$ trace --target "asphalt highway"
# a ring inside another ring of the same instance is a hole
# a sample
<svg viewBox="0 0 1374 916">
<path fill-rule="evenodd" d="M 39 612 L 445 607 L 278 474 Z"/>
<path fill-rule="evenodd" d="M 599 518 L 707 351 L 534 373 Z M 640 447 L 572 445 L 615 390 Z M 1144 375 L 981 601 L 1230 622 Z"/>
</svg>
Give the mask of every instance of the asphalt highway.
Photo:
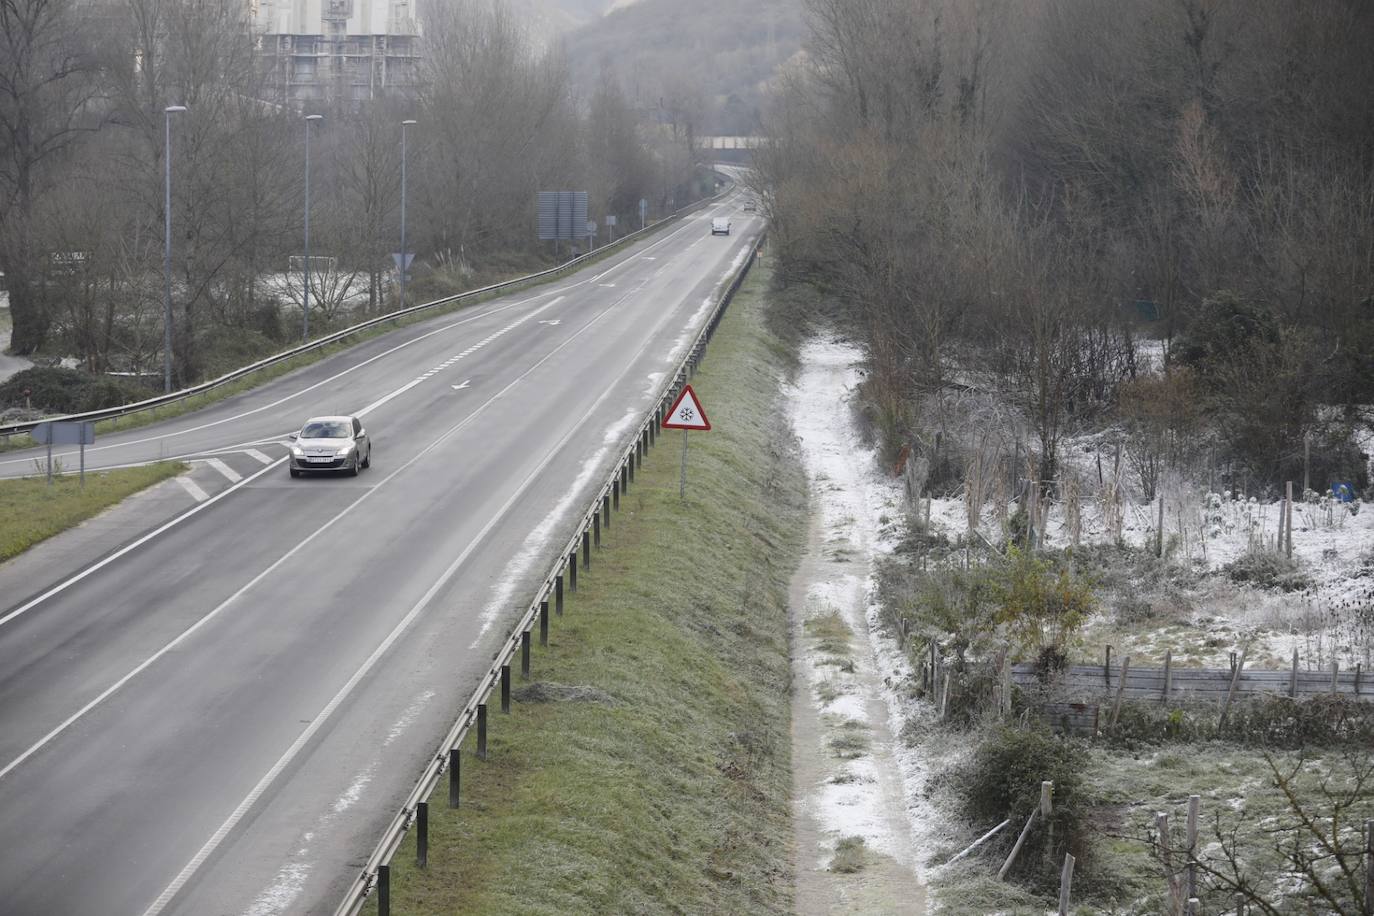
<svg viewBox="0 0 1374 916">
<path fill-rule="evenodd" d="M 387 334 L 195 414 L 102 438 L 86 451 L 87 468 L 112 467 L 176 456 L 219 461 L 234 483 L 208 503 L 187 497 L 187 510 L 154 536 L 124 531 L 68 578 L 29 587 L 0 579 L 0 912 L 6 914 L 254 914 L 331 912 L 481 675 L 586 504 L 761 226 L 731 197 L 571 277 Z M 357 477 L 288 479 L 283 438 L 311 414 L 359 414 L 374 443 L 373 466 Z M 35 453 L 0 455 L 0 475 L 32 473 Z M 710 219 L 730 215 L 734 234 L 711 237 Z"/>
</svg>

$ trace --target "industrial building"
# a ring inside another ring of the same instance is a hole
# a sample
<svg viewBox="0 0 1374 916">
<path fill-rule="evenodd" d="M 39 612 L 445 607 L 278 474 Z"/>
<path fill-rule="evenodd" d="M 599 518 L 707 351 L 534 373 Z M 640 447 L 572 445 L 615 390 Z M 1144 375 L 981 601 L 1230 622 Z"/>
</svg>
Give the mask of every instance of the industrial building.
<svg viewBox="0 0 1374 916">
<path fill-rule="evenodd" d="M 419 80 L 420 36 L 414 0 L 249 0 L 259 56 L 274 101 L 285 104 L 319 103 L 352 106 L 385 97 L 405 97 L 414 93 Z"/>
</svg>

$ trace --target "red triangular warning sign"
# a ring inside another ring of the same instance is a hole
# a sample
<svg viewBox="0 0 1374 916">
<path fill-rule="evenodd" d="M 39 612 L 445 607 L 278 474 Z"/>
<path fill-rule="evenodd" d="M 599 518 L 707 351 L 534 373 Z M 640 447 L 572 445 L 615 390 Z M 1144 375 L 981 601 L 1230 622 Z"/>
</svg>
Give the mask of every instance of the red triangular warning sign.
<svg viewBox="0 0 1374 916">
<path fill-rule="evenodd" d="M 699 430 L 708 431 L 712 428 L 710 422 L 690 385 L 686 385 L 662 422 L 662 427 L 668 429 Z"/>
</svg>

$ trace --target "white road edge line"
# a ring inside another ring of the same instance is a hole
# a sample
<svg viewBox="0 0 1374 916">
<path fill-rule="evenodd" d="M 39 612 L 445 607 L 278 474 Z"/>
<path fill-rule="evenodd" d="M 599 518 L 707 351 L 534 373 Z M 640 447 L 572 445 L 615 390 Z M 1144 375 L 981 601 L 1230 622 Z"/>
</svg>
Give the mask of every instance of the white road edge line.
<svg viewBox="0 0 1374 916">
<path fill-rule="evenodd" d="M 528 488 L 558 452 L 553 448 L 524 480 L 383 641 L 239 804 L 227 819 L 145 912 L 143 916 L 158 916 L 256 802 L 389 648 L 404 632 L 439 590 L 443 588 L 471 554 Z M 459 431 L 495 402 L 581 335 L 631 294 L 626 294 L 596 315 L 573 334 L 457 424 L 320 528 L 158 653 L 168 651 L 313 539 L 411 465 Z M 108 691 L 102 698 L 152 662 L 155 656 Z M 599 398 L 580 423 L 600 404 Z M 16 764 L 12 764 L 0 773 L 1 778 Z"/>
<path fill-rule="evenodd" d="M 208 494 L 186 475 L 180 475 L 173 479 L 198 503 L 204 502 L 209 498 Z"/>
</svg>

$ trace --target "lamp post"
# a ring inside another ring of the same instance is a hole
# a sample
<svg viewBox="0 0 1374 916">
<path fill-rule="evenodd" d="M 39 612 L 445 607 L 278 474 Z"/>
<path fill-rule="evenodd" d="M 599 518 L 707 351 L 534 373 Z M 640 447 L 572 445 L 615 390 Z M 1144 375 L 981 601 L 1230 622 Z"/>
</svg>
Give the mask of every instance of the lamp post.
<svg viewBox="0 0 1374 916">
<path fill-rule="evenodd" d="M 164 391 L 169 394 L 172 390 L 172 337 L 171 276 L 171 147 L 170 122 L 172 114 L 187 111 L 186 106 L 175 105 L 164 108 L 165 124 L 165 147 L 164 151 L 165 181 L 164 217 L 165 229 L 164 276 Z"/>
<path fill-rule="evenodd" d="M 405 294 L 406 276 L 408 268 L 406 233 L 406 171 L 407 165 L 406 142 L 407 133 L 406 128 L 417 123 L 414 119 L 402 120 L 401 199 L 400 211 L 401 243 L 400 258 L 397 266 L 400 274 L 400 308 L 405 308 Z"/>
<path fill-rule="evenodd" d="M 321 120 L 324 116 L 317 114 L 305 116 L 305 171 L 304 180 L 305 184 L 304 207 L 304 264 L 303 269 L 304 279 L 303 314 L 303 341 L 308 341 L 309 330 L 310 280 L 311 273 L 310 264 L 310 163 L 309 146 L 311 122 Z"/>
</svg>

